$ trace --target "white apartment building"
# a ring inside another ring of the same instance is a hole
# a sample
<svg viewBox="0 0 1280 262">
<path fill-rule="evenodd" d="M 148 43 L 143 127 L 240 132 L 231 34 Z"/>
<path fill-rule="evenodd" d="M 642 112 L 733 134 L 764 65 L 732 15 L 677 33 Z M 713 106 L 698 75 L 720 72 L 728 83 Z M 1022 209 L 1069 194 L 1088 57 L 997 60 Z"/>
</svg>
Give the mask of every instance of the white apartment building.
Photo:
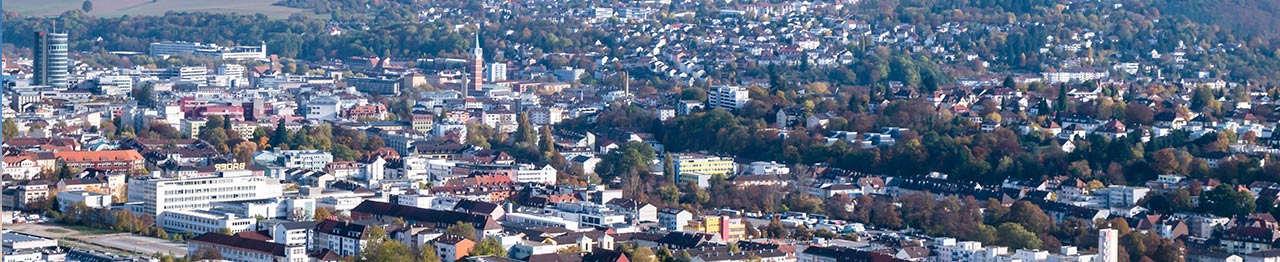
<svg viewBox="0 0 1280 262">
<path fill-rule="evenodd" d="M 149 53 L 153 56 L 161 56 L 185 54 L 201 57 L 206 57 L 217 58 L 227 60 L 254 60 L 267 58 L 265 43 L 259 46 L 245 46 L 225 47 L 214 44 L 204 44 L 196 42 L 175 41 L 151 42 Z"/>
<path fill-rule="evenodd" d="M 455 132 L 461 137 L 466 137 L 466 133 L 467 127 L 464 123 L 446 119 L 442 121 L 436 121 L 434 126 L 432 130 L 432 137 L 443 137 L 451 132 Z"/>
<path fill-rule="evenodd" d="M 781 175 L 790 174 L 790 169 L 784 164 L 773 162 L 769 162 L 757 161 L 755 162 L 751 162 L 747 168 L 746 174 L 753 175 Z"/>
<path fill-rule="evenodd" d="M 296 221 L 309 220 L 313 218 L 316 207 L 316 199 L 299 197 L 297 198 L 276 198 L 240 201 L 233 201 L 212 203 L 213 206 L 219 210 L 231 212 L 243 217 L 260 217 L 268 219 L 284 219 Z"/>
<path fill-rule="evenodd" d="M 203 84 L 207 83 L 208 76 L 208 72 L 207 68 L 200 66 L 194 66 L 192 67 L 176 67 L 170 68 L 160 75 L 161 78 L 182 83 L 188 83 Z"/>
<path fill-rule="evenodd" d="M 1104 193 L 1106 197 L 1106 200 L 1104 208 L 1113 207 L 1132 207 L 1140 200 L 1144 198 L 1150 192 L 1150 188 L 1142 187 L 1118 186 L 1114 185 L 1105 189 Z"/>
<path fill-rule="evenodd" d="M 417 156 L 401 157 L 402 165 L 400 169 L 389 169 L 387 176 L 404 179 L 417 180 L 428 178 L 431 170 L 429 164 L 427 163 L 433 160 Z M 435 159 L 437 160 L 444 161 L 443 159 Z M 451 169 L 447 169 L 446 171 L 451 171 Z"/>
<path fill-rule="evenodd" d="M 193 137 L 196 137 L 204 127 L 207 121 L 203 119 L 188 119 L 182 118 L 180 121 L 180 127 L 182 127 L 178 130 Z"/>
<path fill-rule="evenodd" d="M 313 223 L 303 222 L 290 222 L 288 223 L 282 223 L 274 224 L 271 228 L 273 242 L 286 245 L 287 246 L 307 246 L 313 234 L 314 225 Z"/>
<path fill-rule="evenodd" d="M 934 241 L 933 249 L 936 255 L 936 259 L 930 261 L 949 262 L 1003 262 L 1026 261 L 1064 262 L 1087 261 L 1098 261 L 1098 255 L 1092 254 L 1081 254 L 1075 246 L 1063 246 L 1056 254 L 1045 250 L 1035 250 L 1019 249 L 1010 254 L 1008 247 L 998 246 L 983 246 L 981 242 L 969 241 L 962 241 L 958 242 L 953 238 L 939 238 Z"/>
<path fill-rule="evenodd" d="M 342 256 L 356 256 L 367 245 L 368 237 L 366 234 L 368 229 L 373 226 L 366 223 L 358 221 L 354 222 L 346 221 L 326 220 L 317 224 L 312 245 L 312 249 L 319 249 L 326 248 Z"/>
<path fill-rule="evenodd" d="M 320 150 L 279 150 L 275 151 L 265 151 L 254 154 L 254 165 L 269 167 L 282 167 L 286 169 L 295 168 L 305 169 L 315 171 L 324 171 L 327 165 L 333 161 L 333 155 L 328 152 Z"/>
<path fill-rule="evenodd" d="M 727 110 L 731 110 L 740 108 L 746 104 L 750 99 L 749 96 L 749 92 L 747 88 L 739 86 L 717 86 L 712 88 L 708 94 L 708 106 L 715 108 L 722 108 Z"/>
<path fill-rule="evenodd" d="M 1041 74 L 1048 83 L 1053 84 L 1073 82 L 1079 82 L 1095 80 L 1107 77 L 1109 76 L 1109 72 L 1102 70 L 1088 70 L 1080 69 L 1075 70 L 1052 72 L 1045 72 Z"/>
<path fill-rule="evenodd" d="M 1099 252 L 1097 261 L 1102 262 L 1117 262 L 1120 254 L 1118 250 L 1119 231 L 1112 229 L 1103 229 L 1099 231 Z"/>
<path fill-rule="evenodd" d="M 551 106 L 546 106 L 542 107 L 538 107 L 527 110 L 528 115 L 531 124 L 538 125 L 554 125 L 562 122 L 565 118 L 564 109 L 559 107 Z"/>
<path fill-rule="evenodd" d="M 313 98 L 307 101 L 305 109 L 305 117 L 310 120 L 334 120 L 338 119 L 338 112 L 341 108 L 341 101 L 333 97 L 327 96 Z"/>
<path fill-rule="evenodd" d="M 112 198 L 111 195 L 85 191 L 62 191 L 57 194 L 57 200 L 64 213 L 71 207 L 78 203 L 83 203 L 86 207 L 93 208 L 109 208 L 112 202 Z"/>
<path fill-rule="evenodd" d="M 111 96 L 121 96 L 128 95 L 133 88 L 134 82 L 132 77 L 125 75 L 102 75 L 95 78 L 96 88 L 101 94 Z"/>
<path fill-rule="evenodd" d="M 169 231 L 178 232 L 190 232 L 198 234 L 212 232 L 216 233 L 228 228 L 233 233 L 253 230 L 256 225 L 256 218 L 252 217 L 242 217 L 230 212 L 214 210 L 201 210 L 172 210 L 164 212 L 157 218 L 157 222 L 164 228 Z"/>
<path fill-rule="evenodd" d="M 518 125 L 517 120 L 518 115 L 514 112 L 509 110 L 487 110 L 482 112 L 481 116 L 482 122 L 486 125 L 495 129 L 496 131 L 506 133 L 515 132 Z"/>
<path fill-rule="evenodd" d="M 577 203 L 559 203 L 554 206 L 553 211 L 560 217 L 568 221 L 573 221 L 582 226 L 589 227 L 607 227 L 613 225 L 626 223 L 626 216 L 620 212 L 610 209 L 604 205 L 585 202 Z"/>
<path fill-rule="evenodd" d="M 188 210 L 209 208 L 213 202 L 222 202 L 276 198 L 282 196 L 282 188 L 278 180 L 258 175 L 249 170 L 229 170 L 220 172 L 212 177 L 190 178 L 174 178 L 146 177 L 134 178 L 129 181 L 128 198 L 130 202 L 137 202 L 142 204 L 132 206 L 134 212 L 160 217 L 164 212 L 174 210 Z"/>
<path fill-rule="evenodd" d="M 548 216 L 540 214 L 516 213 L 508 213 L 504 216 L 503 220 L 510 222 L 524 224 L 536 227 L 560 227 L 568 230 L 575 231 L 580 230 L 579 223 L 567 220 L 563 218 L 554 216 Z"/>
<path fill-rule="evenodd" d="M 689 221 L 693 219 L 693 215 L 691 212 L 677 208 L 667 207 L 659 210 L 658 215 L 658 219 L 660 228 L 670 231 L 675 231 L 682 230 L 687 225 Z"/>
<path fill-rule="evenodd" d="M 546 165 L 540 168 L 531 164 L 519 164 L 517 171 L 513 179 L 514 180 L 519 183 L 540 183 L 552 185 L 555 185 L 557 181 L 557 170 L 549 165 Z"/>
<path fill-rule="evenodd" d="M 506 63 L 490 63 L 485 73 L 485 81 L 490 83 L 494 82 L 507 81 L 507 74 L 508 72 Z"/>
<path fill-rule="evenodd" d="M 398 205 L 415 207 L 419 208 L 428 209 L 432 208 L 434 201 L 440 197 L 435 195 L 409 194 L 403 194 L 399 195 L 394 195 L 394 203 Z"/>
</svg>

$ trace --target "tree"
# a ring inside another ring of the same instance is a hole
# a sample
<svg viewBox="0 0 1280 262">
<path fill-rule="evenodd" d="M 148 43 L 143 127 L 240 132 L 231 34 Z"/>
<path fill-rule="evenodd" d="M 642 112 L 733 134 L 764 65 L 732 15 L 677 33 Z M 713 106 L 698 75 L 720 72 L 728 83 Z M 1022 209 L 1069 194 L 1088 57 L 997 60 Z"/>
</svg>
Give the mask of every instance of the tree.
<svg viewBox="0 0 1280 262">
<path fill-rule="evenodd" d="M 368 238 L 374 240 L 381 240 L 389 235 L 384 228 L 380 226 L 372 226 L 368 228 L 366 233 Z"/>
<path fill-rule="evenodd" d="M 536 143 L 537 139 L 537 134 L 534 133 L 534 130 L 526 113 L 522 112 L 518 114 L 517 125 L 517 129 L 514 138 L 513 136 L 514 142 L 517 146 L 527 146 Z"/>
<path fill-rule="evenodd" d="M 1212 90 L 1206 87 L 1198 87 L 1193 91 L 1190 108 L 1194 112 L 1219 112 L 1222 103 L 1218 101 L 1216 95 L 1214 95 Z"/>
<path fill-rule="evenodd" d="M 1246 191 L 1237 191 L 1230 185 L 1222 184 L 1207 192 L 1203 192 L 1200 196 L 1200 208 L 1204 211 L 1218 216 L 1229 217 L 1240 217 L 1245 216 L 1254 211 L 1256 204 L 1250 192 Z"/>
<path fill-rule="evenodd" d="M 806 226 L 802 225 L 798 225 L 792 232 L 790 238 L 798 240 L 811 240 L 813 237 L 812 231 L 811 233 Z"/>
<path fill-rule="evenodd" d="M 1068 98 L 1066 84 L 1060 84 L 1059 86 L 1058 97 L 1056 103 L 1054 103 L 1054 109 L 1059 112 L 1064 112 L 1067 110 Z"/>
<path fill-rule="evenodd" d="M 59 167 L 56 172 L 56 177 L 60 179 L 67 179 L 75 177 L 79 172 L 79 171 L 74 170 L 70 167 L 64 162 L 63 163 L 59 163 Z"/>
<path fill-rule="evenodd" d="M 1026 201 L 1018 201 L 1011 207 L 1010 212 L 1007 218 L 1007 222 L 1011 222 L 1019 224 L 1025 229 L 1038 234 L 1043 234 L 1048 233 L 1053 225 L 1053 220 L 1036 205 Z"/>
<path fill-rule="evenodd" d="M 148 107 L 153 107 L 156 105 L 154 92 L 154 88 L 151 83 L 147 83 L 141 87 L 133 90 L 131 95 L 137 102 L 139 106 Z"/>
<path fill-rule="evenodd" d="M 3 122 L 3 139 L 8 140 L 12 138 L 18 136 L 19 132 L 18 128 L 15 122 L 10 118 L 6 118 Z"/>
<path fill-rule="evenodd" d="M 1001 245 L 1006 246 L 1012 249 L 1039 249 L 1042 243 L 1040 239 L 1036 234 L 1026 230 L 1021 225 L 1014 223 L 1005 223 L 998 226 L 999 241 L 996 242 Z"/>
<path fill-rule="evenodd" d="M 636 247 L 638 248 L 631 249 L 627 256 L 632 262 L 658 262 L 656 255 L 652 249 L 648 247 Z"/>
<path fill-rule="evenodd" d="M 539 150 L 542 154 L 543 159 L 548 160 L 556 155 L 555 142 L 553 138 L 552 139 L 551 131 L 549 126 L 542 126 L 539 133 L 540 138 L 538 146 Z"/>
<path fill-rule="evenodd" d="M 1145 239 L 1145 235 L 1140 231 L 1133 231 L 1123 235 L 1119 239 L 1119 243 L 1129 255 L 1129 261 L 1141 261 L 1148 249 Z"/>
<path fill-rule="evenodd" d="M 485 134 L 493 133 L 492 128 L 478 122 L 466 123 L 467 133 L 463 141 L 465 144 L 485 148 L 491 147 L 490 138 Z"/>
<path fill-rule="evenodd" d="M 385 262 L 408 261 L 417 261 L 414 259 L 420 257 L 407 245 L 393 239 L 387 239 L 385 230 L 380 227 L 372 227 L 369 231 L 369 243 L 356 257 L 356 261 L 366 262 Z"/>
<path fill-rule="evenodd" d="M 984 224 L 979 224 L 977 228 L 967 236 L 968 240 L 980 242 L 985 243 L 995 243 L 998 238 L 998 233 L 996 228 L 992 226 Z"/>
<path fill-rule="evenodd" d="M 486 238 L 479 241 L 473 248 L 470 255 L 477 256 L 493 256 L 506 257 L 506 251 L 498 240 L 494 238 Z"/>
<path fill-rule="evenodd" d="M 289 131 L 286 126 L 285 120 L 282 117 L 278 122 L 269 141 L 272 147 L 278 147 L 283 144 L 287 144 L 291 135 Z"/>
<path fill-rule="evenodd" d="M 333 216 L 332 211 L 327 208 L 316 208 L 314 216 L 314 220 L 317 221 L 322 221 L 329 218 Z"/>
<path fill-rule="evenodd" d="M 218 261 L 223 259 L 221 252 L 216 249 L 211 247 L 206 246 L 198 249 L 193 253 L 195 254 L 188 259 L 191 261 L 198 261 L 211 260 Z"/>
<path fill-rule="evenodd" d="M 1172 148 L 1166 148 L 1152 153 L 1152 164 L 1155 170 L 1159 174 L 1170 174 L 1183 172 L 1183 168 L 1180 166 L 1181 164 L 1178 158 L 1176 150 Z"/>
<path fill-rule="evenodd" d="M 93 3 L 89 0 L 87 0 L 82 3 L 82 5 L 81 10 L 86 13 L 91 12 L 93 9 Z"/>
<path fill-rule="evenodd" d="M 663 174 L 665 182 L 670 182 L 674 183 L 677 176 L 675 173 L 674 162 L 673 164 L 672 154 L 668 152 L 669 153 L 665 153 L 663 160 Z"/>
<path fill-rule="evenodd" d="M 611 151 L 607 154 L 597 166 L 595 171 L 603 177 L 627 177 L 647 173 L 651 167 L 651 163 L 655 154 L 652 146 L 647 143 L 636 141 L 630 141 Z"/>
<path fill-rule="evenodd" d="M 921 78 L 920 91 L 926 95 L 932 94 L 933 92 L 938 90 L 938 84 L 933 73 L 928 71 L 924 71 L 926 72 L 921 73 L 920 80 Z"/>
<path fill-rule="evenodd" d="M 419 248 L 419 252 L 417 258 L 419 262 L 441 262 L 442 258 L 438 255 L 433 247 L 428 245 L 429 246 L 424 246 Z"/>
<path fill-rule="evenodd" d="M 251 163 L 252 159 L 254 153 L 258 151 L 258 144 L 250 141 L 245 141 L 236 145 L 232 152 L 235 160 L 241 163 Z"/>
<path fill-rule="evenodd" d="M 1002 87 L 1008 88 L 1010 89 L 1014 89 L 1017 87 L 1015 81 L 1011 75 L 1005 77 L 1002 82 Z"/>
<path fill-rule="evenodd" d="M 460 236 L 471 240 L 475 241 L 477 237 L 477 231 L 475 227 L 471 224 L 460 221 L 447 227 L 445 233 L 447 234 Z"/>
<path fill-rule="evenodd" d="M 1134 102 L 1130 102 L 1125 108 L 1125 123 L 1149 125 L 1152 124 L 1154 113 L 1150 107 L 1140 103 Z"/>
<path fill-rule="evenodd" d="M 878 201 L 873 206 L 871 212 L 871 222 L 877 226 L 894 229 L 902 227 L 902 220 L 901 215 L 894 204 L 886 201 Z"/>
<path fill-rule="evenodd" d="M 774 217 L 769 224 L 765 226 L 762 232 L 766 237 L 773 238 L 782 238 L 788 236 L 788 232 L 786 228 L 782 225 L 779 217 Z"/>
</svg>

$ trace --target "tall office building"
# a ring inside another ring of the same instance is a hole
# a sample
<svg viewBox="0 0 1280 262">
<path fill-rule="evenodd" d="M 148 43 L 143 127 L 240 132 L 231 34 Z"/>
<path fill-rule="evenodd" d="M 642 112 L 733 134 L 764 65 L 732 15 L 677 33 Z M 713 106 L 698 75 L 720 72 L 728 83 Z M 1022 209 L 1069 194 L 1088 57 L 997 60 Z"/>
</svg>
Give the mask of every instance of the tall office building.
<svg viewBox="0 0 1280 262">
<path fill-rule="evenodd" d="M 1119 234 L 1117 230 L 1111 229 L 1101 229 L 1099 232 L 1099 245 L 1098 262 L 1117 262 L 1119 257 L 1118 248 L 1118 242 Z"/>
<path fill-rule="evenodd" d="M 174 178 L 154 177 L 146 177 L 132 178 L 128 183 L 128 201 L 142 204 L 132 207 L 133 211 L 158 217 L 167 211 L 176 210 L 189 210 L 211 208 L 211 203 L 269 199 L 282 196 L 282 187 L 276 179 L 256 174 L 250 170 L 223 170 L 212 176 L 198 177 L 178 177 Z"/>
<path fill-rule="evenodd" d="M 69 86 L 68 81 L 68 35 L 64 33 L 53 33 L 41 31 L 35 32 L 35 42 L 33 48 L 33 72 L 32 85 L 45 85 L 60 88 L 65 88 Z"/>
<path fill-rule="evenodd" d="M 483 49 L 481 48 L 480 37 L 479 38 L 480 33 L 478 29 L 475 38 L 475 46 L 473 50 L 473 54 L 472 89 L 478 91 L 482 90 L 483 78 L 484 71 L 483 58 Z"/>
</svg>

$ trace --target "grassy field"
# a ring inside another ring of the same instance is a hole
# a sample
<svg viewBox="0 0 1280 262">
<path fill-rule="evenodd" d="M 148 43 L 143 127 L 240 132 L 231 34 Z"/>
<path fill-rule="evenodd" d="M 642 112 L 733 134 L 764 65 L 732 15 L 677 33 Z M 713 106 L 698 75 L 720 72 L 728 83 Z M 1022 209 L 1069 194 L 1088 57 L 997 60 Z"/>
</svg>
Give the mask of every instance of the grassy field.
<svg viewBox="0 0 1280 262">
<path fill-rule="evenodd" d="M 103 235 L 115 233 L 119 233 L 110 230 L 91 227 L 86 226 L 72 225 L 63 225 L 62 228 L 54 228 L 46 229 L 45 231 L 53 233 L 71 233 L 65 230 L 72 230 L 77 232 L 81 235 Z"/>
<path fill-rule="evenodd" d="M 150 0 L 93 0 L 93 10 L 88 14 L 97 16 L 108 17 L 151 15 L 161 15 L 169 11 L 192 11 L 226 13 L 239 13 L 243 14 L 262 13 L 273 18 L 284 18 L 293 13 L 303 12 L 304 10 L 272 5 L 276 0 L 158 0 L 154 2 Z M 44 16 L 55 16 L 67 11 L 81 8 L 84 0 L 4 0 L 3 5 L 4 12 L 13 11 L 23 15 Z"/>
</svg>

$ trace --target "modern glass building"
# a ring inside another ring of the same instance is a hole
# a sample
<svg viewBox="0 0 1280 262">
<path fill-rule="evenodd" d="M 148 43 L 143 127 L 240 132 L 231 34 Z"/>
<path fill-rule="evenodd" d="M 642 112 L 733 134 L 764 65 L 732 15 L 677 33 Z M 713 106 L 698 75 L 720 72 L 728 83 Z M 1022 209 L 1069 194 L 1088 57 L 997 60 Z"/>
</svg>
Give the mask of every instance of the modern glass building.
<svg viewBox="0 0 1280 262">
<path fill-rule="evenodd" d="M 59 88 L 66 88 L 69 86 L 68 79 L 68 35 L 64 33 L 52 33 L 41 31 L 37 31 L 35 37 L 35 42 L 33 48 L 34 53 L 33 58 L 33 70 L 32 85 L 44 85 Z"/>
</svg>

